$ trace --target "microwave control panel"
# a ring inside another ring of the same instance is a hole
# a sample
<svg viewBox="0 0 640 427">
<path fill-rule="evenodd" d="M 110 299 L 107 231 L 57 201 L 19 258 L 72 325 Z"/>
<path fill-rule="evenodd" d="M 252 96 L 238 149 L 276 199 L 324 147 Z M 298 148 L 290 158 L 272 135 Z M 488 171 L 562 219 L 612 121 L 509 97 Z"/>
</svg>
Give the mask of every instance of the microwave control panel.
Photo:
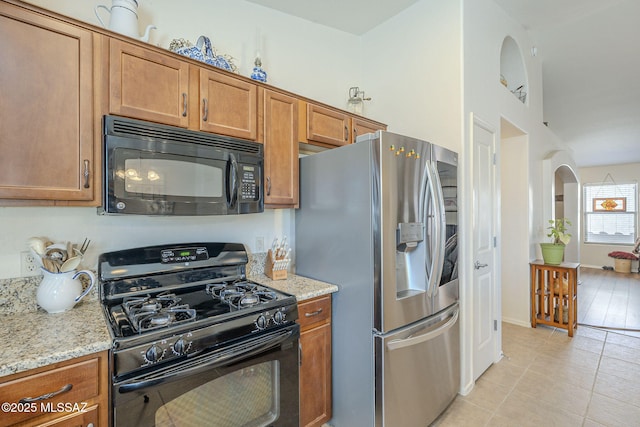
<svg viewBox="0 0 640 427">
<path fill-rule="evenodd" d="M 241 198 L 245 200 L 259 200 L 259 194 L 258 190 L 259 186 L 259 181 L 258 183 L 259 176 L 254 166 L 242 165 L 241 180 Z"/>
</svg>

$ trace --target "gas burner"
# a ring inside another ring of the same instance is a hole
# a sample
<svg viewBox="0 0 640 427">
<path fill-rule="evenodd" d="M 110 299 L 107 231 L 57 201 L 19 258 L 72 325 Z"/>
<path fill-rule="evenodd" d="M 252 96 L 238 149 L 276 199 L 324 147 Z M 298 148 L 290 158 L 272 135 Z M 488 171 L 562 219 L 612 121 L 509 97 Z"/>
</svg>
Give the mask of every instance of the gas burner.
<svg viewBox="0 0 640 427">
<path fill-rule="evenodd" d="M 242 281 L 241 282 L 214 284 L 207 285 L 206 292 L 226 303 L 230 306 L 236 309 L 251 307 L 277 299 L 277 294 L 271 291 L 266 288 L 256 284 Z"/>
<path fill-rule="evenodd" d="M 164 293 L 151 297 L 152 296 L 128 298 L 123 301 L 123 308 L 131 323 L 135 331 L 141 333 L 150 330 L 195 320 L 196 316 L 196 310 L 190 309 L 188 304 L 178 305 L 180 298 L 173 294 L 168 293 Z"/>
<path fill-rule="evenodd" d="M 149 313 L 139 312 L 132 320 L 132 324 L 137 325 L 137 329 L 139 333 L 172 325 L 171 326 L 190 321 L 195 320 L 196 316 L 196 310 L 188 308 L 188 305 L 182 305 L 169 308 L 162 309 L 156 312 L 147 312 Z"/>
</svg>

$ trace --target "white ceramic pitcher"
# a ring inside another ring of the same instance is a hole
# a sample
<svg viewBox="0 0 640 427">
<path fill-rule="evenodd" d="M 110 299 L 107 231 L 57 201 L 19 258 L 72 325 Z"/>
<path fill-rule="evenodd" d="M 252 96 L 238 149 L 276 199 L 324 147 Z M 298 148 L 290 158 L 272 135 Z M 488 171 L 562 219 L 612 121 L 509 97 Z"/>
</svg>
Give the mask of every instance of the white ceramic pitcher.
<svg viewBox="0 0 640 427">
<path fill-rule="evenodd" d="M 111 30 L 140 40 L 144 42 L 148 42 L 150 30 L 157 28 L 153 25 L 147 26 L 144 35 L 140 38 L 138 27 L 138 19 L 137 12 L 138 4 L 136 0 L 112 0 L 112 4 L 111 8 L 104 5 L 99 5 L 94 8 L 96 16 L 103 27 Z M 108 27 L 103 21 L 98 12 L 99 9 L 103 9 L 110 13 L 110 18 Z"/>
<path fill-rule="evenodd" d="M 43 279 L 38 288 L 36 297 L 38 305 L 50 313 L 59 313 L 69 310 L 84 297 L 86 296 L 93 287 L 95 282 L 95 276 L 91 271 L 87 270 L 63 272 L 64 273 L 52 273 L 43 269 Z M 83 274 L 89 277 L 90 283 L 86 290 L 82 291 L 82 283 L 77 278 Z"/>
</svg>

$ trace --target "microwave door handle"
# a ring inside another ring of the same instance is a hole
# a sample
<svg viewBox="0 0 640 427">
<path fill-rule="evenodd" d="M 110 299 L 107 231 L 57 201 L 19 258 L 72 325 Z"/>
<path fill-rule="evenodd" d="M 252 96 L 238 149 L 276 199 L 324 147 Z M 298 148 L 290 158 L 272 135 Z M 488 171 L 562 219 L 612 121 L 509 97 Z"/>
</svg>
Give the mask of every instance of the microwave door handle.
<svg viewBox="0 0 640 427">
<path fill-rule="evenodd" d="M 229 157 L 227 171 L 227 205 L 229 209 L 233 209 L 235 206 L 237 201 L 238 183 L 238 167 L 237 162 L 234 155 L 230 153 Z"/>
</svg>

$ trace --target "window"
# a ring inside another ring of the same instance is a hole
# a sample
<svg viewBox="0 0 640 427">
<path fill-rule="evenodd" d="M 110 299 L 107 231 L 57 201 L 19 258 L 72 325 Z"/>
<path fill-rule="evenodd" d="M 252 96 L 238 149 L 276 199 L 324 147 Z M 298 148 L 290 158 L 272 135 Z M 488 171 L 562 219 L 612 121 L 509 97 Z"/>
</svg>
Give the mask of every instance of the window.
<svg viewBox="0 0 640 427">
<path fill-rule="evenodd" d="M 584 238 L 586 243 L 623 244 L 633 245 L 636 237 L 637 211 L 637 184 L 584 184 L 584 220 L 585 227 Z"/>
</svg>

